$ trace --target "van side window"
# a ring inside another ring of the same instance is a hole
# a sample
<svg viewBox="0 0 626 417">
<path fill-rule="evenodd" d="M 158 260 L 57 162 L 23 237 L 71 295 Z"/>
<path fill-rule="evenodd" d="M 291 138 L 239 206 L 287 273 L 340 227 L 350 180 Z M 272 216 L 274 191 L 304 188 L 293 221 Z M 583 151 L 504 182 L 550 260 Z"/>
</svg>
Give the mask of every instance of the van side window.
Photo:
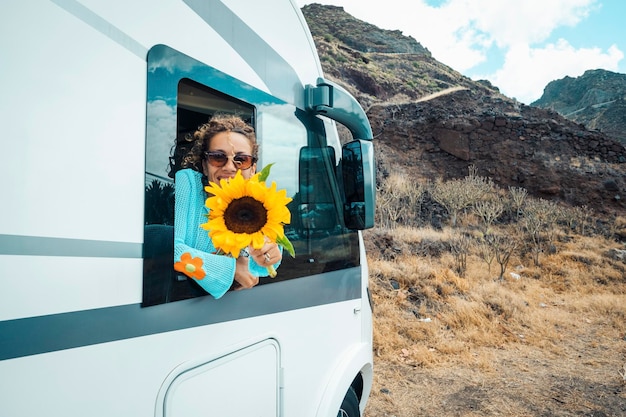
<svg viewBox="0 0 626 417">
<path fill-rule="evenodd" d="M 325 125 L 320 117 L 314 116 L 163 45 L 152 47 L 148 55 L 148 79 L 146 116 L 146 148 L 143 307 L 208 295 L 195 282 L 173 270 L 174 203 L 176 196 L 175 173 L 182 168 L 180 163 L 192 144 L 187 137 L 216 113 L 236 114 L 255 127 L 259 148 L 258 170 L 268 164 L 273 164 L 268 182 L 275 181 L 278 189 L 284 189 L 293 200 L 288 206 L 291 213 L 291 223 L 284 229 L 295 249 L 296 255 L 293 259 L 285 252 L 276 278 L 261 277 L 261 285 L 359 266 L 358 235 L 343 224 L 343 203 L 337 179 L 341 174 L 338 170 L 340 156 L 327 142 Z"/>
</svg>

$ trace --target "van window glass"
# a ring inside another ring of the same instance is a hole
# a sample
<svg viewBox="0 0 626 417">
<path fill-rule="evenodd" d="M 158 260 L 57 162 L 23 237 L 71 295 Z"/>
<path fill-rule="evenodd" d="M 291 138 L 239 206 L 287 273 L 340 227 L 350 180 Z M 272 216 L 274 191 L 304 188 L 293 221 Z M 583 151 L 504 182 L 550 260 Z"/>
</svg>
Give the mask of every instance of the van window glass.
<svg viewBox="0 0 626 417">
<path fill-rule="evenodd" d="M 296 257 L 292 258 L 285 252 L 276 278 L 261 277 L 261 285 L 358 266 L 359 262 L 358 234 L 345 228 L 343 217 L 343 203 L 337 179 L 341 174 L 336 172 L 340 156 L 336 154 L 337 143 L 328 143 L 325 124 L 320 117 L 310 115 L 303 111 L 163 45 L 152 47 L 148 55 L 148 71 L 146 140 L 143 307 L 208 295 L 194 281 L 173 270 L 174 203 L 176 196 L 174 176 L 191 144 L 185 138 L 216 113 L 238 114 L 255 128 L 259 145 L 258 171 L 267 164 L 273 164 L 268 182 L 276 182 L 278 189 L 285 189 L 293 201 L 289 204 L 291 223 L 285 227 L 286 234 L 295 247 Z"/>
</svg>

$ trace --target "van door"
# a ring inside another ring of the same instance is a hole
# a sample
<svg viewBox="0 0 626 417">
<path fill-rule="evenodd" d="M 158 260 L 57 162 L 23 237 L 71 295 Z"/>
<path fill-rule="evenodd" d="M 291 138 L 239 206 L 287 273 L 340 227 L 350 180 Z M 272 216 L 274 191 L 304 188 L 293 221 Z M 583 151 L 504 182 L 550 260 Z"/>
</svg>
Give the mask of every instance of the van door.
<svg viewBox="0 0 626 417">
<path fill-rule="evenodd" d="M 278 342 L 274 339 L 268 339 L 204 363 L 180 370 L 166 389 L 163 407 L 163 417 L 203 417 L 210 416 L 231 417 L 252 416 L 267 417 L 280 415 L 280 352 Z"/>
</svg>

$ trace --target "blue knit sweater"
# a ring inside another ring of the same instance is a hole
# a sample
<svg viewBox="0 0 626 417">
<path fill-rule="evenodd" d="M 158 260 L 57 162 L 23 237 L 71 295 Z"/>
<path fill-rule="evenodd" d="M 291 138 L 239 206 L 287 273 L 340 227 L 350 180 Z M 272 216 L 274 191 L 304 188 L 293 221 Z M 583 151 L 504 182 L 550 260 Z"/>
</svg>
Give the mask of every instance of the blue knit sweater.
<svg viewBox="0 0 626 417">
<path fill-rule="evenodd" d="M 203 174 L 191 169 L 184 169 L 177 172 L 175 178 L 176 189 L 175 208 L 174 257 L 174 262 L 179 262 L 183 253 L 188 253 L 194 258 L 200 258 L 203 262 L 202 268 L 206 274 L 204 278 L 196 281 L 202 288 L 217 299 L 221 297 L 226 293 L 233 283 L 235 270 L 235 259 L 229 256 L 215 254 L 216 250 L 206 230 L 202 229 L 200 225 L 207 222 L 209 210 L 204 204 L 207 197 L 201 179 Z M 249 272 L 256 277 L 268 275 L 266 268 L 258 265 L 250 256 L 249 261 Z"/>
</svg>

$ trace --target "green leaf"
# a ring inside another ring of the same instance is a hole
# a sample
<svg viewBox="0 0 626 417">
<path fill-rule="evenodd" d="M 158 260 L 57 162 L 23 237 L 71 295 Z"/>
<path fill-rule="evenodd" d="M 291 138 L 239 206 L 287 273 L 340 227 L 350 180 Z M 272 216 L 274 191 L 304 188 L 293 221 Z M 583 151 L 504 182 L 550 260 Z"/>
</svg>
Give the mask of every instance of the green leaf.
<svg viewBox="0 0 626 417">
<path fill-rule="evenodd" d="M 276 241 L 276 243 L 280 244 L 291 256 L 295 258 L 295 250 L 292 244 L 287 237 L 283 235 L 284 236 L 279 236 Z"/>
<path fill-rule="evenodd" d="M 265 182 L 268 177 L 269 176 L 271 167 L 275 164 L 273 163 L 266 165 L 259 173 L 259 181 Z"/>
</svg>

